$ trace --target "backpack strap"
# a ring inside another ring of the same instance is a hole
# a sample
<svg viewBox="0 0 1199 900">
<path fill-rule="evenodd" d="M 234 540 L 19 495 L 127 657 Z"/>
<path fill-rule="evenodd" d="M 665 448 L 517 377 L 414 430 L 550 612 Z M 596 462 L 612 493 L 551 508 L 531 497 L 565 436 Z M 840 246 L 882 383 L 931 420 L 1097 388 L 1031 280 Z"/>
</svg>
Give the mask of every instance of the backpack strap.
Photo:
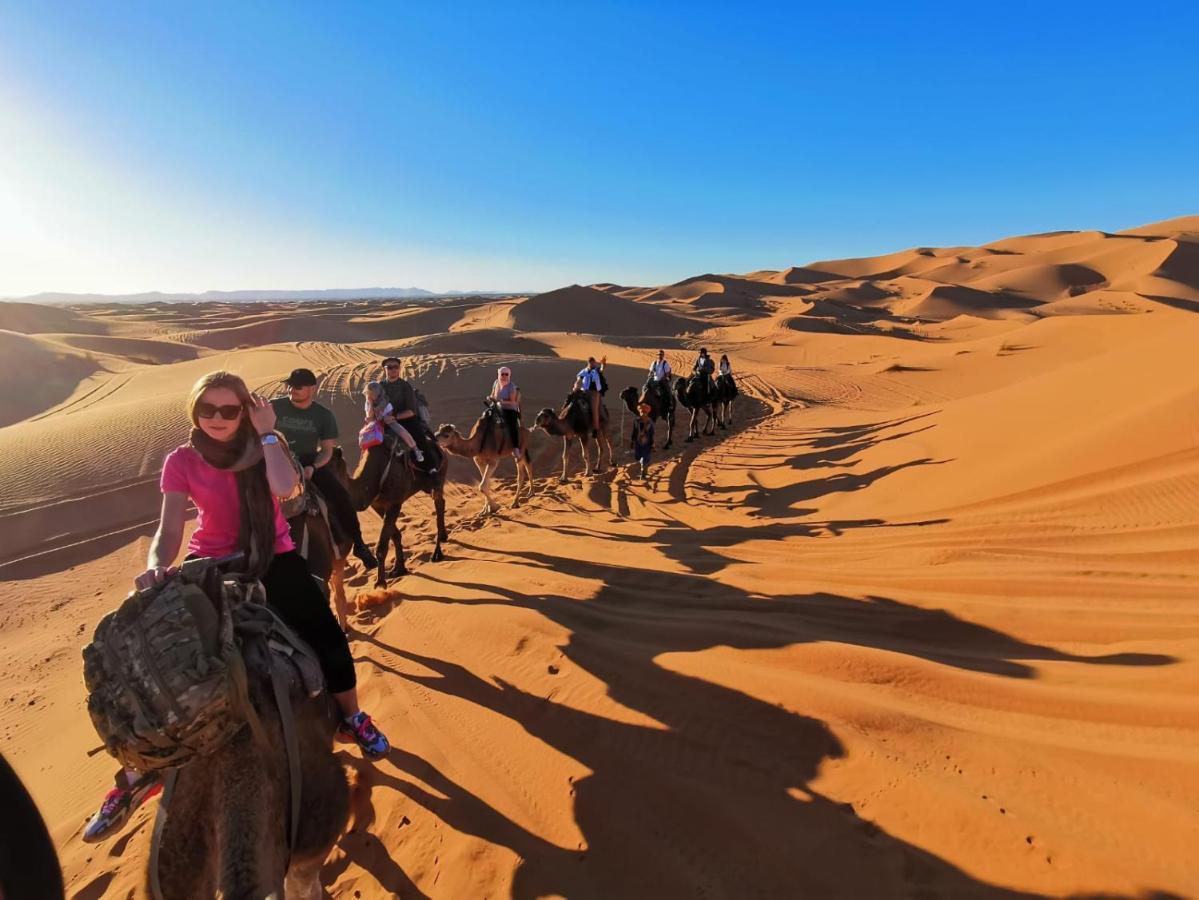
<svg viewBox="0 0 1199 900">
<path fill-rule="evenodd" d="M 154 900 L 164 900 L 159 873 L 159 859 L 163 834 L 169 813 L 169 806 L 174 794 L 179 772 L 178 768 L 172 768 L 165 775 L 163 792 L 161 796 L 156 814 L 152 835 L 149 869 L 150 891 Z"/>
<path fill-rule="evenodd" d="M 289 851 L 294 852 L 297 842 L 302 796 L 302 777 L 298 742 L 293 712 L 291 706 L 287 681 L 280 665 L 272 662 L 270 669 L 272 687 L 282 726 L 289 770 L 290 792 L 289 838 Z"/>
</svg>

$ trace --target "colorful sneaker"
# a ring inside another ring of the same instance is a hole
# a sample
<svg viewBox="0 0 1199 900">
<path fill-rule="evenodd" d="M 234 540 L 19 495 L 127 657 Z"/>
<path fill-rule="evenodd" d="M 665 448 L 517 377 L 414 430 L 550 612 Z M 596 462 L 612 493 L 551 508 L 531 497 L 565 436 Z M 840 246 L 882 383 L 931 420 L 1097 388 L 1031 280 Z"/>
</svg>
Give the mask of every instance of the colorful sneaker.
<svg viewBox="0 0 1199 900">
<path fill-rule="evenodd" d="M 145 774 L 130 787 L 123 770 L 116 777 L 116 786 L 108 792 L 101 806 L 88 823 L 82 835 L 82 840 L 89 843 L 101 841 L 118 831 L 128 820 L 132 813 L 146 801 L 161 792 L 163 784 L 158 774 Z"/>
<path fill-rule="evenodd" d="M 343 719 L 338 729 L 339 735 L 358 744 L 362 749 L 365 755 L 373 759 L 377 759 L 386 755 L 390 749 L 390 745 L 386 737 L 374 725 L 369 715 L 359 710 L 351 719 Z"/>
</svg>

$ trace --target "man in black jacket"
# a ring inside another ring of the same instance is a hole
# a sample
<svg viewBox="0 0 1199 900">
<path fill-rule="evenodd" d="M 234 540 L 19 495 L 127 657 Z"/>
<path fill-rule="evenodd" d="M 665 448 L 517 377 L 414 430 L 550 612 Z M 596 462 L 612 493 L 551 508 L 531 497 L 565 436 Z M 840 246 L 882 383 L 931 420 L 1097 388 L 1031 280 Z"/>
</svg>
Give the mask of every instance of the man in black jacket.
<svg viewBox="0 0 1199 900">
<path fill-rule="evenodd" d="M 418 399 L 415 390 L 410 383 L 400 376 L 401 363 L 399 359 L 393 356 L 383 360 L 384 379 L 380 384 L 393 410 L 394 421 L 406 429 L 422 452 L 425 458 L 424 468 L 430 474 L 436 474 L 442 455 L 440 449 L 418 413 Z"/>
</svg>

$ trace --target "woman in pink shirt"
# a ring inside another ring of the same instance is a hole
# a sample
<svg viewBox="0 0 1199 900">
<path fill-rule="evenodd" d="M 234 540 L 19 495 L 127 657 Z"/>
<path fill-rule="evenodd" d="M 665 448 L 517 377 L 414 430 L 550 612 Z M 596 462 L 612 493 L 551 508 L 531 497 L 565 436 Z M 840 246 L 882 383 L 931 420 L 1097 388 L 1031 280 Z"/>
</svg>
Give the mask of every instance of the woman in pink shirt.
<svg viewBox="0 0 1199 900">
<path fill-rule="evenodd" d="M 296 551 L 278 503 L 294 495 L 299 485 L 284 439 L 274 431 L 275 413 L 270 403 L 249 391 L 239 375 L 216 371 L 200 379 L 191 391 L 187 409 L 193 426 L 189 441 L 170 452 L 164 462 L 160 481 L 163 497 L 159 526 L 150 547 L 146 570 L 134 579 L 140 591 L 165 580 L 180 551 L 189 497 L 198 510 L 197 525 L 188 543 L 188 556 L 223 557 L 242 550 L 246 555 L 245 571 L 261 580 L 269 607 L 317 652 L 328 687 L 344 714 L 339 730 L 360 745 L 368 756 L 378 759 L 389 751 L 389 743 L 358 705 L 354 666 L 348 643 L 303 558 Z M 159 790 L 159 777 L 124 770 L 85 830 L 84 841 L 101 840 L 119 828 L 138 805 Z"/>
</svg>

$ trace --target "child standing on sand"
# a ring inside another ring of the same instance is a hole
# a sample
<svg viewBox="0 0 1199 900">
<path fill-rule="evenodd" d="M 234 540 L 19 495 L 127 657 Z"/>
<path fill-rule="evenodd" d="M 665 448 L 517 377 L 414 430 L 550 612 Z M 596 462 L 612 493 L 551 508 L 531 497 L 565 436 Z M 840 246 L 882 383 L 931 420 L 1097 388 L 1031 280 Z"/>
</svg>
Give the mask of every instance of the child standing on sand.
<svg viewBox="0 0 1199 900">
<path fill-rule="evenodd" d="M 633 454 L 640 467 L 640 474 L 642 481 L 646 480 L 654 438 L 653 422 L 649 417 L 651 406 L 644 401 L 638 404 L 638 417 L 633 423 L 631 439 L 631 446 Z"/>
<path fill-rule="evenodd" d="M 424 456 L 407 430 L 394 421 L 394 412 L 391 404 L 387 399 L 380 384 L 374 380 L 366 384 L 364 410 L 366 421 L 359 435 L 360 448 L 365 449 L 382 442 L 383 428 L 384 424 L 404 443 L 408 451 L 417 462 L 424 462 Z M 392 422 L 387 422 L 387 418 L 393 418 Z"/>
</svg>

